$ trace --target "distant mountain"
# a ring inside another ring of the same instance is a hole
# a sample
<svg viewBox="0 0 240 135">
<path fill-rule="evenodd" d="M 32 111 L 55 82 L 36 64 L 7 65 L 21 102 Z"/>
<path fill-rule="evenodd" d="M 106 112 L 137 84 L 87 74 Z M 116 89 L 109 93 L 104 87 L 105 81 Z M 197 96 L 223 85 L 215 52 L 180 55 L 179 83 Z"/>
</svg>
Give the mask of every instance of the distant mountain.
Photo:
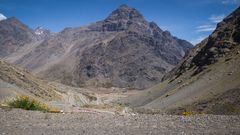
<svg viewBox="0 0 240 135">
<path fill-rule="evenodd" d="M 134 97 L 129 98 L 127 101 L 131 106 L 138 107 L 146 111 L 145 109 L 157 109 L 161 112 L 179 114 L 184 112 L 195 113 L 229 114 L 240 114 L 240 42 L 240 7 L 218 24 L 216 30 L 206 39 L 192 49 L 174 69 L 165 75 L 163 82 Z"/>
<path fill-rule="evenodd" d="M 51 36 L 52 35 L 51 31 L 42 27 L 37 27 L 34 31 L 35 34 L 38 39 L 45 39 Z"/>
<path fill-rule="evenodd" d="M 11 18 L 10 18 L 0 21 L 0 57 L 4 57 L 16 51 L 20 48 L 26 44 L 37 41 L 36 40 L 36 38 L 34 32 L 28 27 L 24 24 L 20 22 L 20 21 L 13 17 Z"/>
<path fill-rule="evenodd" d="M 89 25 L 89 26 L 77 28 L 66 28 L 61 32 L 49 37 L 40 43 L 28 48 L 27 53 L 21 50 L 21 53 L 16 53 L 10 56 L 7 60 L 20 66 L 27 68 L 39 76 L 54 81 L 58 81 L 69 85 L 78 86 L 90 86 L 113 87 L 124 87 L 136 89 L 144 89 L 160 82 L 164 74 L 171 70 L 182 58 L 185 54 L 192 46 L 189 42 L 173 37 L 170 32 L 161 30 L 155 22 L 147 22 L 141 14 L 136 9 L 128 7 L 127 5 L 121 5 L 105 19 Z"/>
</svg>

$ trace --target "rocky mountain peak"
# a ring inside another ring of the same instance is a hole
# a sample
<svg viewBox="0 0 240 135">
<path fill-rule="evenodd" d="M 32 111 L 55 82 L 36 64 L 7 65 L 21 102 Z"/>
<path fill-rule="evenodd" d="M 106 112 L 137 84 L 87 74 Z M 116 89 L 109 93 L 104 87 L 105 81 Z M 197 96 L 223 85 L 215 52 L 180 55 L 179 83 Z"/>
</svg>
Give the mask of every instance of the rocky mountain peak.
<svg viewBox="0 0 240 135">
<path fill-rule="evenodd" d="M 21 27 L 28 27 L 26 25 L 21 22 L 16 18 L 15 17 L 11 17 L 6 19 L 0 22 L 3 24 L 14 25 Z"/>
<path fill-rule="evenodd" d="M 127 4 L 123 4 L 118 7 L 120 8 L 130 8 Z"/>
<path fill-rule="evenodd" d="M 144 30 L 148 29 L 148 23 L 140 13 L 135 9 L 128 6 L 124 4 L 125 5 L 121 5 L 115 10 L 105 19 L 89 26 L 88 28 L 94 31 L 119 31 L 128 30 L 145 32 L 147 31 L 141 31 L 143 28 Z"/>
<path fill-rule="evenodd" d="M 8 19 L 7 18 L 7 17 L 0 13 L 0 21 Z"/>
<path fill-rule="evenodd" d="M 44 39 L 50 36 L 51 34 L 50 30 L 46 29 L 43 27 L 40 26 L 38 27 L 34 30 L 34 32 L 38 39 Z"/>
<path fill-rule="evenodd" d="M 128 20 L 141 19 L 139 20 L 143 19 L 143 16 L 135 9 L 130 7 L 125 4 L 121 5 L 108 16 L 106 20 L 112 21 L 116 20 L 114 21 L 121 20 Z"/>
<path fill-rule="evenodd" d="M 155 84 L 160 82 L 164 74 L 173 68 L 185 54 L 185 51 L 192 47 L 190 43 L 175 38 L 166 32 L 164 33 L 154 22 L 150 23 L 144 19 L 142 15 L 137 10 L 126 5 L 121 5 L 104 20 L 99 21 L 85 27 L 77 28 L 67 28 L 54 36 L 49 36 L 43 40 L 41 39 L 33 49 L 24 54 L 21 52 L 17 52 L 22 57 L 14 59 L 14 63 L 28 69 L 43 78 L 51 80 L 58 80 L 68 85 L 79 86 L 116 87 L 125 87 L 133 89 L 142 89 L 150 87 Z M 39 27 L 35 31 L 34 37 L 38 37 L 44 33 L 43 28 Z"/>
<path fill-rule="evenodd" d="M 40 26 L 38 27 L 34 30 L 35 34 L 40 35 L 45 31 L 47 30 Z"/>
</svg>

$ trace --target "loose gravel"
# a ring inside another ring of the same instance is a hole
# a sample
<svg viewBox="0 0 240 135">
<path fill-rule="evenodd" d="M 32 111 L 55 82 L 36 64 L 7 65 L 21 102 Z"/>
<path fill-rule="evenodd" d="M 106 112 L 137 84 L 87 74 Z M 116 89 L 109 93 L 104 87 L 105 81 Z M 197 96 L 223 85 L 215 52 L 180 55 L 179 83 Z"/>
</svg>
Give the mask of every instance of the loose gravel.
<svg viewBox="0 0 240 135">
<path fill-rule="evenodd" d="M 76 135 L 138 135 L 151 134 L 155 135 L 166 134 L 175 134 L 179 135 L 192 134 L 240 134 L 240 116 L 211 115 L 201 115 L 187 116 L 151 114 L 146 114 L 126 115 L 123 116 L 119 115 L 114 115 L 107 113 L 98 113 L 100 114 L 92 113 L 46 113 L 35 111 L 27 111 L 19 109 L 14 109 L 10 111 L 6 111 L 0 108 L 0 135 L 67 135 L 69 134 Z"/>
</svg>

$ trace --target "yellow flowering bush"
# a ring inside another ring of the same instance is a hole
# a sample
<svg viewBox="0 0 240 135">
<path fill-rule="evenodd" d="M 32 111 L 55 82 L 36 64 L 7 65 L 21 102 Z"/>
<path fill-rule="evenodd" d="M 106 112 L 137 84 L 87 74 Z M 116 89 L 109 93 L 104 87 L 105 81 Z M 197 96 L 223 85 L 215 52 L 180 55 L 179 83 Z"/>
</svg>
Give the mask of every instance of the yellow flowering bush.
<svg viewBox="0 0 240 135">
<path fill-rule="evenodd" d="M 205 114 L 203 112 L 191 111 L 185 111 L 181 113 L 183 114 L 181 115 L 186 116 L 194 115 L 201 114 Z"/>
</svg>

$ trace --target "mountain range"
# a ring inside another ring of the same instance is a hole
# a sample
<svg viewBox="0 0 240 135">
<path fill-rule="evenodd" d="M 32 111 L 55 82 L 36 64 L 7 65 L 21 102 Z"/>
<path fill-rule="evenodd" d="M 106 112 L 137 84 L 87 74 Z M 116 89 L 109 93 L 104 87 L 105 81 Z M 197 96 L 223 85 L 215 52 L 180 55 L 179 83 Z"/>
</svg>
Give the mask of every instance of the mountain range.
<svg viewBox="0 0 240 135">
<path fill-rule="evenodd" d="M 184 40 L 179 39 L 171 35 L 169 31 L 164 31 L 158 27 L 156 23 L 152 22 L 147 22 L 142 15 L 137 10 L 126 5 L 121 5 L 105 19 L 84 27 L 74 28 L 67 28 L 58 33 L 52 34 L 50 31 L 41 29 L 32 30 L 15 18 L 10 18 L 0 22 L 0 38 L 5 40 L 0 40 L 1 44 L 1 49 L 0 56 L 9 62 L 19 66 L 25 68 L 39 77 L 52 81 L 60 82 L 68 85 L 80 87 L 88 86 L 105 87 L 119 87 L 133 89 L 143 89 L 148 88 L 160 82 L 163 76 L 173 68 L 194 45 Z"/>
<path fill-rule="evenodd" d="M 66 28 L 62 31 L 58 33 L 53 33 L 46 29 L 39 27 L 34 30 L 24 24 L 14 17 L 0 21 L 0 84 L 1 96 L 9 95 L 13 95 L 19 92 L 39 97 L 47 100 L 63 98 L 73 105 L 82 97 L 81 104 L 91 100 L 98 102 L 100 97 L 106 98 L 104 94 L 102 95 L 92 89 L 106 87 L 108 92 L 116 87 L 126 89 L 140 90 L 145 89 L 144 91 L 137 91 L 137 94 L 130 93 L 127 98 L 117 98 L 113 100 L 113 95 L 109 94 L 108 100 L 115 101 L 121 104 L 123 103 L 128 106 L 139 112 L 148 113 L 158 112 L 158 113 L 181 114 L 185 113 L 192 114 L 206 113 L 217 114 L 240 114 L 240 53 L 240 7 L 238 8 L 219 23 L 211 35 L 195 46 L 186 41 L 173 36 L 167 31 L 165 31 L 158 27 L 156 23 L 146 21 L 143 16 L 137 10 L 126 5 L 121 5 L 109 15 L 106 19 L 93 23 L 83 27 L 71 28 Z M 90 95 L 83 93 L 83 88 L 74 88 L 77 87 L 82 87 L 93 90 Z M 31 73 L 43 79 L 48 81 L 43 81 L 31 75 Z M 50 80 L 54 82 L 54 86 L 49 85 Z M 62 84 L 70 85 L 74 87 L 64 86 Z M 96 97 L 91 97 L 95 91 Z M 21 67 L 23 70 L 16 68 Z"/>
</svg>

